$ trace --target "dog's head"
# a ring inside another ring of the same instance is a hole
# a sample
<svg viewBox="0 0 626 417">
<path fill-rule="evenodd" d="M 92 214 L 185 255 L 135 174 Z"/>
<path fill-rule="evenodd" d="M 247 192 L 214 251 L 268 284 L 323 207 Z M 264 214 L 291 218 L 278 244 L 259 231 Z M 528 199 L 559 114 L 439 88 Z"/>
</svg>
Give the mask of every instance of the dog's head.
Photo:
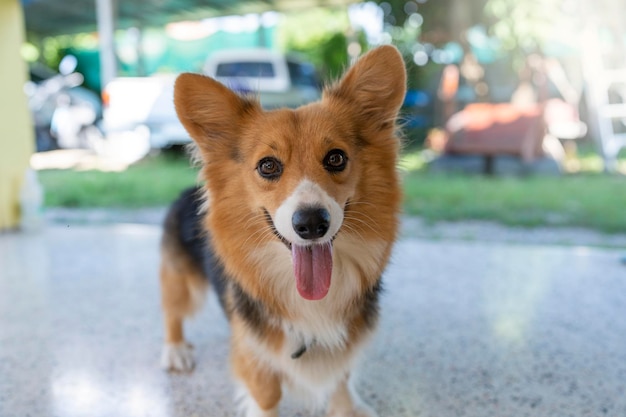
<svg viewBox="0 0 626 417">
<path fill-rule="evenodd" d="M 395 133 L 397 115 L 405 93 L 406 77 L 402 58 L 394 47 L 384 46 L 375 49 L 359 59 L 337 84 L 326 89 L 321 101 L 295 109 L 264 111 L 257 101 L 239 96 L 213 79 L 199 75 L 183 74 L 176 80 L 175 103 L 179 118 L 197 145 L 211 201 L 210 218 L 217 253 L 248 253 L 267 241 L 281 241 L 291 252 L 298 291 L 303 298 L 314 300 L 324 298 L 330 287 L 333 264 L 333 241 L 344 233 L 355 235 L 366 244 L 370 240 L 394 241 L 400 195 L 395 167 L 399 143 Z"/>
</svg>

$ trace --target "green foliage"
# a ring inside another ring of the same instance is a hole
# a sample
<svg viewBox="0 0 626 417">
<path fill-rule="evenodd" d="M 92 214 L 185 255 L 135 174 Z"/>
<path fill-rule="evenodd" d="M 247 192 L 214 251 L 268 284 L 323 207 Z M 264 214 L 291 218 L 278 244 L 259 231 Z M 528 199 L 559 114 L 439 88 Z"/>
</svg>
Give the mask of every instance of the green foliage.
<svg viewBox="0 0 626 417">
<path fill-rule="evenodd" d="M 348 46 L 346 36 L 342 33 L 337 32 L 331 36 L 328 40 L 316 48 L 311 50 L 313 54 L 321 56 L 321 62 L 316 63 L 318 68 L 320 68 L 323 80 L 327 82 L 337 79 L 341 76 L 343 71 L 346 67 L 348 62 L 348 57 L 347 50 Z M 317 58 L 313 57 L 314 61 Z"/>
<path fill-rule="evenodd" d="M 288 14 L 281 22 L 276 30 L 277 42 L 280 48 L 286 51 L 299 53 L 304 58 L 315 65 L 319 71 L 323 81 L 328 82 L 337 79 L 348 65 L 349 61 L 348 50 L 348 44 L 352 41 L 357 41 L 365 50 L 365 41 L 363 33 L 351 33 L 350 24 L 346 9 L 340 9 L 319 8 L 301 12 Z"/>
</svg>

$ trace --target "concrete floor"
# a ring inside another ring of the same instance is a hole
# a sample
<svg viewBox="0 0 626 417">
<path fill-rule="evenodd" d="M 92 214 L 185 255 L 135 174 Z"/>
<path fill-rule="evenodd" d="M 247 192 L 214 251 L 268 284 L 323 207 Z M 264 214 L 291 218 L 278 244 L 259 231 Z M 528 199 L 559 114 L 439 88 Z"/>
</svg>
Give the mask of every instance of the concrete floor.
<svg viewBox="0 0 626 417">
<path fill-rule="evenodd" d="M 531 245 L 478 241 L 403 238 L 398 244 L 385 278 L 382 326 L 361 367 L 359 391 L 382 417 L 515 417 L 626 416 L 626 267 L 619 261 L 625 250 L 569 246 Z M 234 416 L 227 362 L 228 327 L 214 298 L 188 327 L 188 336 L 195 345 L 198 367 L 192 374 L 168 374 L 158 368 L 162 334 L 157 279 L 159 226 L 120 224 L 112 225 L 49 225 L 40 235 L 0 234 L 0 417 L 36 417 Z M 282 405 L 283 416 L 313 416 L 288 400 Z"/>
</svg>

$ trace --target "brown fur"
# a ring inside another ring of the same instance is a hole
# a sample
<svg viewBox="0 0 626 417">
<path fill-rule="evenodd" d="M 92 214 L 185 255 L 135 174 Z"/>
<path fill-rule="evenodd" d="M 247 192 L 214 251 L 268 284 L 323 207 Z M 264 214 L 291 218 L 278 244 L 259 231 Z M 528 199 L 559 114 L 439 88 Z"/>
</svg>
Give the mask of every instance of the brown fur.
<svg viewBox="0 0 626 417">
<path fill-rule="evenodd" d="M 335 85 L 325 90 L 322 100 L 296 109 L 263 110 L 257 102 L 240 97 L 210 78 L 192 74 L 182 74 L 175 84 L 175 102 L 179 118 L 196 143 L 203 164 L 202 175 L 207 181 L 206 190 L 209 206 L 203 225 L 210 233 L 210 244 L 222 264 L 231 285 L 226 290 L 225 303 L 232 329 L 232 369 L 261 410 L 275 410 L 282 394 L 281 385 L 295 377 L 267 363 L 266 354 L 280 356 L 289 340 L 283 328 L 275 322 L 294 323 L 311 319 L 298 306 L 306 307 L 315 318 L 319 307 L 320 316 L 346 330 L 346 341 L 337 340 L 337 347 L 312 349 L 297 361 L 304 366 L 347 366 L 375 324 L 379 283 L 397 234 L 401 196 L 396 164 L 399 148 L 395 120 L 405 92 L 405 72 L 400 55 L 394 47 L 384 46 L 366 55 Z M 345 277 L 333 272 L 331 291 L 325 299 L 313 302 L 298 298 L 290 284 L 275 277 L 290 260 L 288 250 L 268 225 L 264 210 L 272 217 L 305 177 L 316 184 L 344 209 L 343 222 L 334 243 L 335 266 L 351 273 Z M 168 237 L 165 232 L 161 277 L 166 325 L 166 340 L 170 343 L 183 343 L 182 318 L 196 309 L 194 293 L 204 291 L 203 275 L 176 240 Z M 275 319 L 262 322 L 253 330 L 237 311 L 236 286 Z M 279 181 L 269 181 L 258 174 L 256 164 L 267 155 L 278 157 L 285 167 Z M 330 149 L 343 149 L 349 157 L 345 171 L 330 174 L 319 164 Z M 345 403 L 348 390 L 344 383 L 335 392 L 330 403 Z M 250 339 L 260 343 L 260 348 L 251 346 Z M 339 380 L 349 379 L 347 370 Z"/>
</svg>

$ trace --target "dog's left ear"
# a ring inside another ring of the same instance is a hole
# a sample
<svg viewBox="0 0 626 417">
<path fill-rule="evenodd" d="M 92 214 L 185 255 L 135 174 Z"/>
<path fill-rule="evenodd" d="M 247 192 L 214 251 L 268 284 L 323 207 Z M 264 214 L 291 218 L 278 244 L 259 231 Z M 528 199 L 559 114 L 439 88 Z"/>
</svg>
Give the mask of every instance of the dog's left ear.
<svg viewBox="0 0 626 417">
<path fill-rule="evenodd" d="M 406 73 L 403 58 L 394 46 L 386 45 L 375 48 L 363 56 L 350 68 L 337 85 L 325 90 L 324 100 L 344 100 L 343 106 L 348 105 L 357 115 L 360 121 L 380 130 L 393 127 L 406 93 Z"/>
</svg>

